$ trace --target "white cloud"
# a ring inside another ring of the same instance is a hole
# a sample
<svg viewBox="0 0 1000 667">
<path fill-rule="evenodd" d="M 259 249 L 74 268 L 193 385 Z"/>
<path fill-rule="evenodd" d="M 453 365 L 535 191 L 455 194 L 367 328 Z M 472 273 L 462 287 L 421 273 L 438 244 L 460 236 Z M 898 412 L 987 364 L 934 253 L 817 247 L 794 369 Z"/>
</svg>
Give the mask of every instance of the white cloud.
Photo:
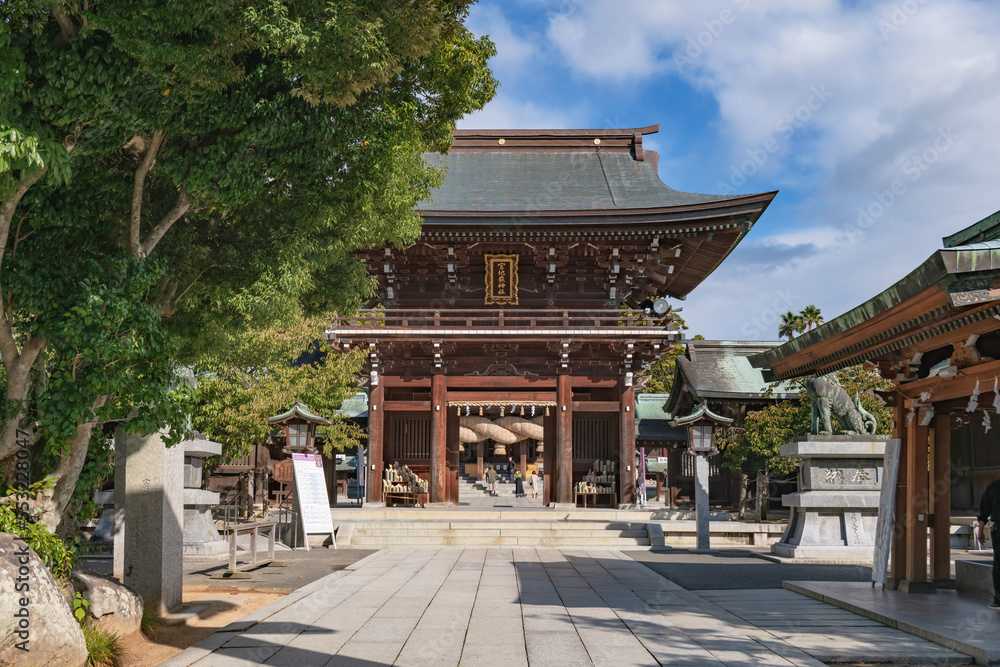
<svg viewBox="0 0 1000 667">
<path fill-rule="evenodd" d="M 541 106 L 529 101 L 520 101 L 507 96 L 501 91 L 497 97 L 482 109 L 460 120 L 458 124 L 458 129 L 559 129 L 580 127 L 585 115 L 580 108 L 553 108 Z"/>
<path fill-rule="evenodd" d="M 887 0 L 850 6 L 834 0 L 728 0 L 658 3 L 625 1 L 578 3 L 575 11 L 550 22 L 548 34 L 577 78 L 654 87 L 667 72 L 712 95 L 718 105 L 718 140 L 728 146 L 729 161 L 717 164 L 718 182 L 740 192 L 785 188 L 795 195 L 797 205 L 766 212 L 747 240 L 685 304 L 685 316 L 694 329 L 710 336 L 741 337 L 771 312 L 781 290 L 796 297 L 781 312 L 816 303 L 829 319 L 867 299 L 907 274 L 938 247 L 941 239 L 1000 208 L 993 181 L 995 156 L 1000 153 L 1000 76 L 999 13 L 995 4 L 968 0 Z M 772 224 L 791 213 L 799 230 Z M 758 337 L 774 337 L 776 322 Z"/>
</svg>

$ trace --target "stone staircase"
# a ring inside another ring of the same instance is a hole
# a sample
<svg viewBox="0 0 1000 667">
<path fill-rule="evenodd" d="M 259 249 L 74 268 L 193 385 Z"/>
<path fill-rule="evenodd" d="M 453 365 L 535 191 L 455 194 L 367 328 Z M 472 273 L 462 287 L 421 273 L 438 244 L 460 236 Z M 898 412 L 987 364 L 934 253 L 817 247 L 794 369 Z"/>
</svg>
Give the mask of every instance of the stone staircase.
<svg viewBox="0 0 1000 667">
<path fill-rule="evenodd" d="M 504 517 L 503 521 L 477 520 L 471 518 L 460 520 L 362 520 L 354 522 L 350 546 L 374 548 L 425 546 L 452 546 L 475 547 L 499 546 L 562 547 L 599 547 L 622 548 L 649 547 L 650 541 L 645 523 L 601 520 L 579 520 L 570 522 L 557 520 L 519 520 L 513 517 Z"/>
</svg>

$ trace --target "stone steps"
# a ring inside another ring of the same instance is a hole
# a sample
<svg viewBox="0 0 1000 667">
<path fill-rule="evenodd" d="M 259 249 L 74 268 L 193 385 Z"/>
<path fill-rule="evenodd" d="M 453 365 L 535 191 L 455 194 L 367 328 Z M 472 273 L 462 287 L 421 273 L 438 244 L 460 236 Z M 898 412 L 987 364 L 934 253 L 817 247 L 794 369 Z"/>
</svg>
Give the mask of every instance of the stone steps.
<svg viewBox="0 0 1000 667">
<path fill-rule="evenodd" d="M 437 545 L 452 546 L 525 546 L 548 547 L 648 547 L 650 543 L 649 534 L 645 523 L 622 521 L 595 521 L 587 520 L 567 521 L 553 520 L 551 515 L 544 520 L 521 520 L 521 516 L 508 514 L 501 521 L 477 520 L 474 516 L 466 520 L 439 521 L 431 515 L 422 521 L 411 514 L 404 520 L 360 520 L 352 523 L 350 545 L 377 548 Z M 534 514 L 529 510 L 523 514 Z"/>
<path fill-rule="evenodd" d="M 564 547 L 584 548 L 601 547 L 649 547 L 649 538 L 595 537 L 590 538 L 578 537 L 476 537 L 460 534 L 451 534 L 444 536 L 411 535 L 407 536 L 362 536 L 355 534 L 351 542 L 352 546 L 391 548 L 414 546 L 464 546 L 469 547 L 492 546 Z"/>
</svg>

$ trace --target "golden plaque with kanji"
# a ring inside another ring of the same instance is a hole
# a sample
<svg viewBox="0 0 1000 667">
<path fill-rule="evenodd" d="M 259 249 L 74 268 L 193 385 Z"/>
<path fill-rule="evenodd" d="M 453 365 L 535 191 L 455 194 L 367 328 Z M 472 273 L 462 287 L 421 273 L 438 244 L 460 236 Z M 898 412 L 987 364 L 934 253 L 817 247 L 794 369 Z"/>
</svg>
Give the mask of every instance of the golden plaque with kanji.
<svg viewBox="0 0 1000 667">
<path fill-rule="evenodd" d="M 486 286 L 485 305 L 518 305 L 518 300 L 517 292 L 518 288 L 518 254 L 486 254 L 485 258 L 486 264 Z"/>
</svg>

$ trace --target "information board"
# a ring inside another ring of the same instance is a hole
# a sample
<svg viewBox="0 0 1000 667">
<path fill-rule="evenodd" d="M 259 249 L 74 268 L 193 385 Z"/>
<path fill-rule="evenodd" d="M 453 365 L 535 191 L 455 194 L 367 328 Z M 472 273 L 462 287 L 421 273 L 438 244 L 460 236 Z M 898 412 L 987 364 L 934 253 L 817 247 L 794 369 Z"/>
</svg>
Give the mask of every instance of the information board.
<svg viewBox="0 0 1000 667">
<path fill-rule="evenodd" d="M 292 454 L 295 486 L 295 492 L 304 533 L 308 534 L 329 534 L 334 538 L 334 532 L 329 499 L 321 457 L 317 454 L 307 454 L 296 453 Z"/>
<path fill-rule="evenodd" d="M 876 529 L 872 578 L 873 586 L 877 583 L 886 585 L 888 574 L 888 567 L 893 527 L 900 448 L 901 439 L 890 439 L 886 443 L 880 492 L 880 498 Z"/>
</svg>

